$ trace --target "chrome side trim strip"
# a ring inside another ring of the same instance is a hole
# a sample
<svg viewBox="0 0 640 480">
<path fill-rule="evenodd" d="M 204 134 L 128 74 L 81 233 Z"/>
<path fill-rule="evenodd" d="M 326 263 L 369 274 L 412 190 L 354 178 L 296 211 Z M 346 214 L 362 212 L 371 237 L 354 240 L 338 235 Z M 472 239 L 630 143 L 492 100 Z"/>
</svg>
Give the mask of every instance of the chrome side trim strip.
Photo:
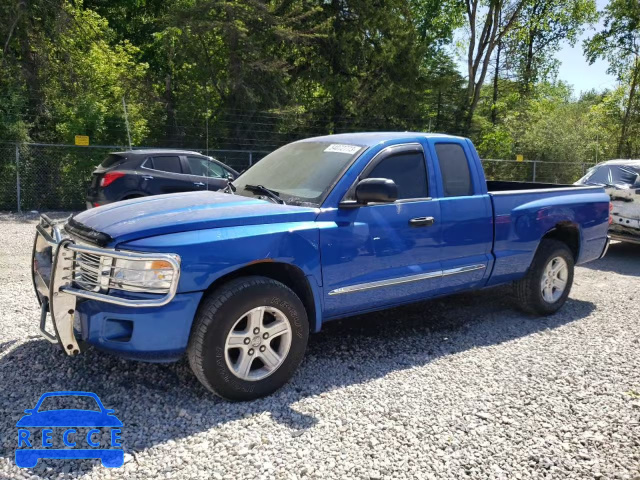
<svg viewBox="0 0 640 480">
<path fill-rule="evenodd" d="M 429 272 L 421 274 L 395 278 L 395 279 L 384 280 L 371 282 L 353 285 L 339 288 L 329 292 L 329 295 L 335 295 L 360 291 L 383 287 L 418 281 L 433 278 L 440 278 L 443 272 L 439 270 L 437 271 Z"/>
<path fill-rule="evenodd" d="M 484 269 L 487 267 L 483 264 L 475 264 L 477 265 L 472 265 L 459 267 L 451 269 L 443 270 L 442 272 L 442 276 L 446 276 L 469 272 Z"/>
<path fill-rule="evenodd" d="M 348 293 L 352 293 L 371 289 L 408 283 L 427 279 L 440 278 L 447 276 L 470 272 L 487 268 L 484 264 L 468 265 L 451 269 L 434 271 L 413 275 L 384 280 L 352 285 L 332 290 L 327 294 L 331 296 Z"/>
</svg>

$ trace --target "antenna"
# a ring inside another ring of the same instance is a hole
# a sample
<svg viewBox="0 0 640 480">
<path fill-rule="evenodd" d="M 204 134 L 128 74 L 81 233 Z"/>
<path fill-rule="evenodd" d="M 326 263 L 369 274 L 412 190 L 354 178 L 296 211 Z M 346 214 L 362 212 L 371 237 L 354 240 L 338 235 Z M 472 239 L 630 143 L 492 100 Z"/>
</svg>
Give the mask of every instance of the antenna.
<svg viewBox="0 0 640 480">
<path fill-rule="evenodd" d="M 126 105 L 125 98 L 123 95 L 122 100 L 125 122 L 127 131 L 129 146 L 129 150 L 132 150 L 131 138 L 130 133 L 128 118 L 127 110 Z"/>
</svg>

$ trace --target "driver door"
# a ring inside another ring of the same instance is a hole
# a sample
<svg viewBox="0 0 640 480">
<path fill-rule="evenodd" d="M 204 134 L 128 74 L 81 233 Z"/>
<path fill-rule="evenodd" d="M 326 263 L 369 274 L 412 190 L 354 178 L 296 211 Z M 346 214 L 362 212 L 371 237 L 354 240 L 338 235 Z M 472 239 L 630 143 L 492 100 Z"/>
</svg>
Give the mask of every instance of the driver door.
<svg viewBox="0 0 640 480">
<path fill-rule="evenodd" d="M 388 204 L 370 204 L 352 208 L 340 208 L 320 213 L 318 221 L 336 222 L 338 228 L 320 229 L 320 242 L 323 276 L 324 296 L 324 309 L 326 318 L 337 317 L 354 312 L 430 297 L 438 288 L 441 268 L 439 254 L 441 235 L 439 203 L 430 199 L 427 171 L 424 150 L 420 144 L 406 144 L 388 147 L 375 156 L 364 170 L 359 180 L 367 178 L 385 178 L 393 180 L 398 187 L 398 200 Z"/>
</svg>

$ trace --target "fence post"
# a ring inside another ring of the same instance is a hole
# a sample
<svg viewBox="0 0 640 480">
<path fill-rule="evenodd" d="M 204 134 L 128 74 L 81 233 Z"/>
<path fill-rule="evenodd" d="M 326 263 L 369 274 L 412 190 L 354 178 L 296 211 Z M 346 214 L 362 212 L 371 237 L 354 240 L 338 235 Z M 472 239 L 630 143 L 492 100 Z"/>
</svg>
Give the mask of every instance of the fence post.
<svg viewBox="0 0 640 480">
<path fill-rule="evenodd" d="M 17 142 L 15 145 L 15 150 L 16 172 L 16 183 L 17 203 L 17 207 L 18 213 L 22 213 L 21 208 L 21 196 L 20 173 L 19 171 L 20 167 L 20 160 L 19 145 Z"/>
<path fill-rule="evenodd" d="M 253 163 L 252 160 L 252 151 L 247 152 L 249 153 L 249 167 L 251 167 Z"/>
<path fill-rule="evenodd" d="M 537 161 L 534 160 L 533 165 L 533 180 L 531 181 L 535 182 L 536 180 L 536 171 Z"/>
</svg>

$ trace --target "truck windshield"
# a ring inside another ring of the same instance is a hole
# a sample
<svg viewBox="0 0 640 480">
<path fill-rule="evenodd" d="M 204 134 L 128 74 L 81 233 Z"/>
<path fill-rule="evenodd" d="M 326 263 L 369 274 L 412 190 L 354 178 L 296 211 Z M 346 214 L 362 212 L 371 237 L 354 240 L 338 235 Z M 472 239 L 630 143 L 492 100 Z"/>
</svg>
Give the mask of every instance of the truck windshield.
<svg viewBox="0 0 640 480">
<path fill-rule="evenodd" d="M 320 206 L 336 182 L 351 164 L 356 157 L 367 148 L 360 145 L 340 144 L 328 142 L 299 142 L 287 145 L 269 154 L 239 177 L 232 184 L 237 188 L 236 193 L 245 196 L 264 196 L 256 186 L 265 187 L 274 192 L 288 204 Z"/>
</svg>

